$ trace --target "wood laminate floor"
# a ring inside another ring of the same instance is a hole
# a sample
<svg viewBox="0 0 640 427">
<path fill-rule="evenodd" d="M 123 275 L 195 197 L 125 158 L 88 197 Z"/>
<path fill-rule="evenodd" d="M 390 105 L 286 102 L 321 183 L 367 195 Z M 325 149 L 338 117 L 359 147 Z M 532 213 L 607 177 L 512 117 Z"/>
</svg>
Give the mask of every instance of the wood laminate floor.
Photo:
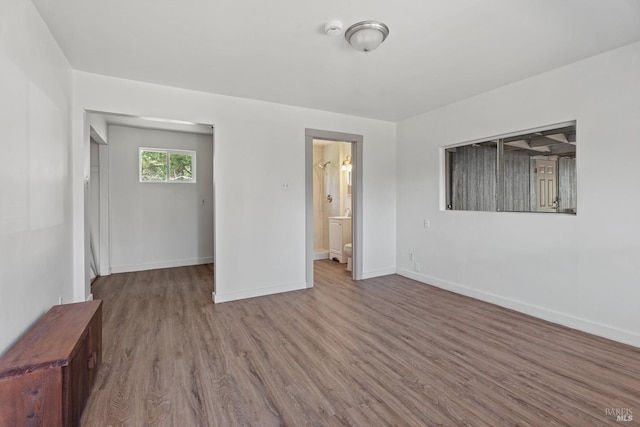
<svg viewBox="0 0 640 427">
<path fill-rule="evenodd" d="M 214 305 L 211 300 L 213 270 L 211 265 L 118 274 L 96 280 L 92 290 L 96 298 L 104 299 L 103 363 L 83 416 L 82 425 L 251 426 L 387 426 L 494 426 L 517 425 L 544 426 L 638 425 L 640 414 L 640 350 L 563 327 L 394 275 L 353 282 L 342 266 L 324 259 L 315 263 L 316 285 L 313 289 Z M 634 421 L 617 423 L 614 410 L 630 411 Z"/>
</svg>

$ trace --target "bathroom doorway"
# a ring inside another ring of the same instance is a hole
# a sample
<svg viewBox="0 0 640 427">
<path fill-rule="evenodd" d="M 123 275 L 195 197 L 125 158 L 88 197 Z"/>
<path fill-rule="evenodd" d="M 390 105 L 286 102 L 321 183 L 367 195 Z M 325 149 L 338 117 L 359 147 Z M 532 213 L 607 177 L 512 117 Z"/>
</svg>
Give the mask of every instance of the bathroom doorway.
<svg viewBox="0 0 640 427">
<path fill-rule="evenodd" d="M 306 208 L 307 230 L 306 237 L 307 255 L 306 259 L 307 263 L 306 271 L 307 287 L 313 287 L 313 264 L 316 259 L 332 259 L 347 271 L 351 271 L 352 277 L 357 280 L 362 277 L 361 246 L 361 190 L 361 164 L 358 160 L 362 158 L 362 136 L 356 135 L 306 129 Z"/>
<path fill-rule="evenodd" d="M 323 259 L 336 260 L 343 264 L 347 262 L 346 255 L 342 253 L 344 244 L 352 244 L 352 229 L 351 224 L 352 214 L 352 182 L 351 178 L 352 170 L 351 143 L 317 139 L 313 139 L 313 184 L 314 260 Z M 337 230 L 345 225 L 339 233 Z"/>
</svg>

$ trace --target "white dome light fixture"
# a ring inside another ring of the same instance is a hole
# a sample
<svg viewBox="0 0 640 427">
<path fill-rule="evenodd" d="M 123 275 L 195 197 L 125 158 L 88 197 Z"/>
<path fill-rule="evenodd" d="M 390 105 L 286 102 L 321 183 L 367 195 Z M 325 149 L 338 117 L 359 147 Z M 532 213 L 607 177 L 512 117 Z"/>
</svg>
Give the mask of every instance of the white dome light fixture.
<svg viewBox="0 0 640 427">
<path fill-rule="evenodd" d="M 363 21 L 352 25 L 345 31 L 345 38 L 349 44 L 358 50 L 367 53 L 374 50 L 380 46 L 389 35 L 389 28 L 383 23 L 376 21 Z"/>
</svg>

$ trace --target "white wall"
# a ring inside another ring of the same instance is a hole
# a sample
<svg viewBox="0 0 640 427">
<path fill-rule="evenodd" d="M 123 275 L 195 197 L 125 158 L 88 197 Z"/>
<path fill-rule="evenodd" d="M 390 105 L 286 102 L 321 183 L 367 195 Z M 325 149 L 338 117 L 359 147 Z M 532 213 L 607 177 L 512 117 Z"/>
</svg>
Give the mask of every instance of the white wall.
<svg viewBox="0 0 640 427">
<path fill-rule="evenodd" d="M 62 297 L 66 303 L 72 300 L 71 218 L 70 187 L 69 136 L 71 73 L 69 65 L 30 1 L 6 0 L 0 3 L 0 148 L 4 164 L 0 170 L 0 353 L 4 352 L 32 323 Z"/>
<path fill-rule="evenodd" d="M 397 133 L 398 207 L 398 269 L 401 274 L 438 286 L 482 299 L 603 336 L 640 346 L 640 231 L 638 186 L 640 175 L 640 42 L 519 82 L 398 123 Z M 443 211 L 440 202 L 442 186 L 441 146 L 576 119 L 577 123 L 578 212 L 577 216 L 527 213 L 507 213 Z M 414 252 L 422 271 L 415 273 L 409 254 Z M 423 219 L 431 220 L 431 228 L 423 228 Z"/>
<path fill-rule="evenodd" d="M 213 262 L 213 140 L 211 135 L 155 130 L 111 125 L 109 129 L 111 256 L 111 271 L 115 273 L 209 263 Z M 139 151 L 140 147 L 192 150 L 196 152 L 196 183 L 139 183 Z"/>
<path fill-rule="evenodd" d="M 73 174 L 80 181 L 89 163 L 82 160 L 88 150 L 84 137 L 84 110 L 112 112 L 148 117 L 168 118 L 215 125 L 215 162 L 214 166 L 216 221 L 215 237 L 216 257 L 216 300 L 221 301 L 305 288 L 305 127 L 364 135 L 363 272 L 365 277 L 395 272 L 396 173 L 395 168 L 395 127 L 393 123 L 295 107 L 174 88 L 74 71 L 74 111 L 73 130 L 74 154 L 79 160 Z M 73 253 L 76 260 L 74 282 L 78 293 L 88 294 L 89 287 L 79 266 L 84 248 L 83 239 L 74 239 L 80 250 Z M 74 180 L 74 215 L 81 216 L 84 196 L 82 184 Z M 289 183 L 289 191 L 280 191 L 281 183 Z"/>
</svg>

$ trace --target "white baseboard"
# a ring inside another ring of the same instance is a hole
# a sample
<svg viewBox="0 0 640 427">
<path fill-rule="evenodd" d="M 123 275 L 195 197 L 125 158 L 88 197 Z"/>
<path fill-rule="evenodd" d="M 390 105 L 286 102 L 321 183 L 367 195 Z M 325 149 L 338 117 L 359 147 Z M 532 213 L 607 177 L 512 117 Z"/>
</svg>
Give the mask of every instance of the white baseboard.
<svg viewBox="0 0 640 427">
<path fill-rule="evenodd" d="M 595 335 L 630 345 L 640 348 L 640 334 L 630 331 L 606 325 L 553 310 L 548 309 L 484 291 L 477 290 L 467 286 L 428 276 L 405 269 L 400 269 L 397 274 L 429 285 L 467 296 L 536 317 L 545 320 Z"/>
<path fill-rule="evenodd" d="M 252 289 L 240 292 L 235 292 L 224 294 L 216 292 L 214 298 L 216 303 L 228 302 L 236 300 L 251 298 L 292 291 L 307 289 L 306 283 L 292 283 L 292 284 Z"/>
<path fill-rule="evenodd" d="M 362 279 L 366 279 L 383 276 L 394 274 L 397 272 L 396 268 L 388 268 L 386 269 L 371 270 L 362 273 Z"/>
<path fill-rule="evenodd" d="M 329 252 L 320 252 L 318 253 L 314 253 L 314 258 L 312 259 L 316 260 L 329 259 Z"/>
<path fill-rule="evenodd" d="M 214 263 L 214 257 L 206 257 L 204 258 L 190 259 L 158 262 L 144 264 L 122 265 L 111 265 L 111 273 L 113 274 L 157 269 L 178 267 Z"/>
</svg>

